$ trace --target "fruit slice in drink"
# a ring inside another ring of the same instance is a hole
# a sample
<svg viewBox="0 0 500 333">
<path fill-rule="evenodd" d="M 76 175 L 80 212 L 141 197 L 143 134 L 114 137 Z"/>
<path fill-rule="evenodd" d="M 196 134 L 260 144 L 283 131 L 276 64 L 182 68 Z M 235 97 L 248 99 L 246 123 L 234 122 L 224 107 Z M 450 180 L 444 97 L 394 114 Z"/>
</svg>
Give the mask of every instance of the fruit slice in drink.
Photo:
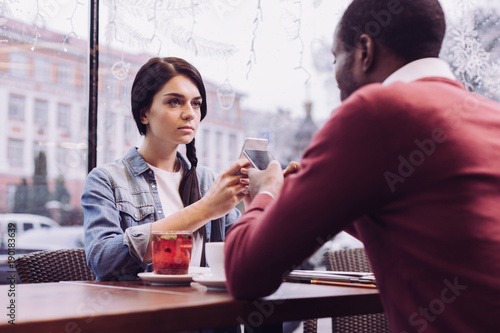
<svg viewBox="0 0 500 333">
<path fill-rule="evenodd" d="M 155 274 L 172 275 L 177 275 L 188 274 L 189 265 L 191 256 L 192 246 L 192 233 L 185 231 L 177 232 L 152 232 L 152 257 L 153 269 Z"/>
</svg>

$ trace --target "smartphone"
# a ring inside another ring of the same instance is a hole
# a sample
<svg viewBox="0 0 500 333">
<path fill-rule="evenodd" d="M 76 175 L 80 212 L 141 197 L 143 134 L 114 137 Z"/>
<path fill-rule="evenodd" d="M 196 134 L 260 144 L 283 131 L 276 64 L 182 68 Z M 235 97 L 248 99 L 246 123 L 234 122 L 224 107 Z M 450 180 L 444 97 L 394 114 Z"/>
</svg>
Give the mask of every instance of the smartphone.
<svg viewBox="0 0 500 333">
<path fill-rule="evenodd" d="M 257 138 L 251 138 L 249 137 L 245 139 L 245 140 L 240 153 L 239 159 L 245 158 L 244 154 L 244 150 L 248 149 L 249 150 L 260 150 L 264 151 L 267 149 L 268 141 L 267 139 Z"/>
<path fill-rule="evenodd" d="M 252 165 L 254 167 L 260 170 L 265 170 L 270 162 L 274 159 L 272 155 L 266 150 L 253 150 L 245 149 L 243 152 L 245 157 L 247 158 Z"/>
</svg>

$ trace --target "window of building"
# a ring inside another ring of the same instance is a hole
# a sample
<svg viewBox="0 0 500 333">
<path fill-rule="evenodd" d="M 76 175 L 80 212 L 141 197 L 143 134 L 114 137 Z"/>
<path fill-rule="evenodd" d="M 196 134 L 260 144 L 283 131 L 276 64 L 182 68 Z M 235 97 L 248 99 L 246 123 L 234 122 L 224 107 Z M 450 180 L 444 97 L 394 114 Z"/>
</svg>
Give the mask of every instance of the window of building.
<svg viewBox="0 0 500 333">
<path fill-rule="evenodd" d="M 63 168 L 67 165 L 66 160 L 67 154 L 67 150 L 64 148 L 60 146 L 58 146 L 56 152 L 56 162 L 59 168 Z"/>
<path fill-rule="evenodd" d="M 33 156 L 39 156 L 40 152 L 42 152 L 46 153 L 46 147 L 42 144 L 39 142 L 34 142 L 33 145 Z"/>
<path fill-rule="evenodd" d="M 62 62 L 57 64 L 57 83 L 66 86 L 66 88 L 71 88 L 74 84 L 74 69 L 72 65 L 65 63 Z"/>
<path fill-rule="evenodd" d="M 10 167 L 19 167 L 23 165 L 24 143 L 24 141 L 15 139 L 9 139 L 8 142 L 7 152 L 7 156 L 8 162 Z"/>
<path fill-rule="evenodd" d="M 222 158 L 223 158 L 223 153 L 222 149 L 217 149 L 216 152 L 216 166 L 218 170 L 219 170 L 223 169 L 224 165 Z M 216 143 L 220 148 L 220 146 L 224 146 L 224 142 L 223 141 L 224 135 L 221 131 L 217 131 L 216 134 Z"/>
<path fill-rule="evenodd" d="M 39 125 L 42 126 L 46 126 L 48 123 L 48 101 L 39 99 L 35 99 L 34 106 L 34 123 Z"/>
<path fill-rule="evenodd" d="M 6 205 L 9 210 L 13 210 L 15 202 L 15 194 L 17 189 L 17 185 L 15 184 L 7 184 L 7 200 Z"/>
<path fill-rule="evenodd" d="M 23 225 L 23 231 L 27 231 L 32 229 L 34 228 L 34 224 L 30 222 L 24 222 Z"/>
<path fill-rule="evenodd" d="M 23 96 L 11 94 L 9 97 L 9 102 L 8 109 L 9 119 L 14 120 L 23 120 L 24 118 L 25 102 L 25 97 Z"/>
<path fill-rule="evenodd" d="M 124 133 L 128 140 L 129 139 L 135 138 L 135 134 L 139 132 L 138 131 L 136 125 L 136 124 L 133 118 L 129 116 L 125 116 L 124 119 Z"/>
<path fill-rule="evenodd" d="M 84 131 L 88 129 L 88 109 L 87 107 L 83 107 L 81 110 L 80 117 L 80 127 L 82 131 Z"/>
<path fill-rule="evenodd" d="M 9 53 L 9 62 L 10 72 L 12 76 L 17 77 L 23 78 L 28 77 L 29 73 L 30 64 L 29 63 L 29 56 L 24 52 L 20 51 L 17 51 Z"/>
<path fill-rule="evenodd" d="M 64 128 L 69 129 L 70 123 L 70 114 L 71 106 L 67 104 L 63 103 L 58 103 L 57 110 L 57 126 L 61 128 Z"/>
<path fill-rule="evenodd" d="M 228 145 L 228 151 L 231 158 L 236 158 L 240 155 L 238 155 L 237 136 L 234 134 L 232 132 L 229 136 Z"/>
<path fill-rule="evenodd" d="M 51 82 L 51 64 L 49 60 L 47 58 L 43 57 L 36 57 L 33 59 L 34 65 L 34 77 L 37 82 L 45 82 L 43 83 Z"/>
</svg>

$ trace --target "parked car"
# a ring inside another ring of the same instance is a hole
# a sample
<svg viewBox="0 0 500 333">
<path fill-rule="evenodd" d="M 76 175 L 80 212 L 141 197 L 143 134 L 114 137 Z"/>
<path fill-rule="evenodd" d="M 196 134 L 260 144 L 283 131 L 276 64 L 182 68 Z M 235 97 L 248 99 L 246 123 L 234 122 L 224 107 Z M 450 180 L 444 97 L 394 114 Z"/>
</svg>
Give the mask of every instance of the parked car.
<svg viewBox="0 0 500 333">
<path fill-rule="evenodd" d="M 74 248 L 84 248 L 84 226 L 63 226 L 58 228 L 53 228 L 33 230 L 25 232 L 18 237 L 16 245 L 17 249 L 21 249 L 27 251 L 50 250 L 54 250 Z"/>
<path fill-rule="evenodd" d="M 24 233 L 30 230 L 41 230 L 55 228 L 59 228 L 60 226 L 57 222 L 47 217 L 39 215 L 29 214 L 0 214 L 0 249 L 6 249 L 8 246 L 9 233 L 8 235 L 9 224 L 15 224 L 15 231 L 13 234 L 16 239 Z M 18 247 L 16 240 L 16 248 Z"/>
</svg>

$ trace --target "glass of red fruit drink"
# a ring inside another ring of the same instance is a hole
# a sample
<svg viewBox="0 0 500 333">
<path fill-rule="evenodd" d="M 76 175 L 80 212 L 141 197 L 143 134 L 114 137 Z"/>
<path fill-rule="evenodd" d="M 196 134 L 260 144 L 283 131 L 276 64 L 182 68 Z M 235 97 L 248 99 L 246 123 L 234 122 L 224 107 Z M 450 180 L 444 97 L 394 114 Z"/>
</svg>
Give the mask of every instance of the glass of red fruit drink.
<svg viewBox="0 0 500 333">
<path fill-rule="evenodd" d="M 152 239 L 152 259 L 153 269 L 155 274 L 170 275 L 179 275 L 188 274 L 192 248 L 192 233 L 188 231 L 153 231 L 151 235 Z"/>
</svg>

